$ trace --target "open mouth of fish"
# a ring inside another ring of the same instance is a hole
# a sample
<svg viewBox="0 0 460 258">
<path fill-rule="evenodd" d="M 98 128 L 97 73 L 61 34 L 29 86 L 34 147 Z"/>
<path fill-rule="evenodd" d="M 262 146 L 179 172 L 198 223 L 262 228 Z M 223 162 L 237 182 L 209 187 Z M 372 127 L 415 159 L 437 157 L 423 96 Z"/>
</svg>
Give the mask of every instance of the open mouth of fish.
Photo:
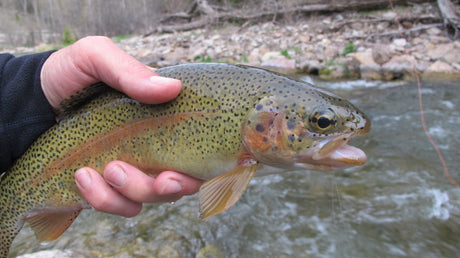
<svg viewBox="0 0 460 258">
<path fill-rule="evenodd" d="M 346 144 L 353 138 L 353 133 L 348 134 L 326 139 L 316 144 L 316 146 L 309 150 L 296 156 L 295 158 L 296 166 L 305 168 L 336 169 L 341 169 L 356 166 L 364 165 L 367 160 L 366 154 L 360 149 Z"/>
</svg>

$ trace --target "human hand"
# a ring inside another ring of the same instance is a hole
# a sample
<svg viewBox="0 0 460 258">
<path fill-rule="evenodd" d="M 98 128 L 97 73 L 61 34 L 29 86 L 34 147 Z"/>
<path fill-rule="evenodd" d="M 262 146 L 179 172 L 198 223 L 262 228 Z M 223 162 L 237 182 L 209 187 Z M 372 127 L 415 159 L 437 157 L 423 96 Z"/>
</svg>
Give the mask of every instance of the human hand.
<svg viewBox="0 0 460 258">
<path fill-rule="evenodd" d="M 61 101 L 79 90 L 101 81 L 143 103 L 154 104 L 171 100 L 179 94 L 181 86 L 180 81 L 173 79 L 161 77 L 156 74 L 148 67 L 138 61 L 120 49 L 109 39 L 105 37 L 86 37 L 69 46 L 54 53 L 45 61 L 41 73 L 41 85 L 46 98 L 54 109 L 59 110 Z M 149 176 L 129 164 L 119 161 L 114 161 L 105 166 L 103 178 L 96 170 L 89 168 L 80 168 L 75 174 L 77 185 L 85 199 L 97 210 L 127 217 L 135 216 L 140 212 L 143 202 L 169 202 L 174 201 L 185 195 L 193 194 L 198 191 L 202 181 L 176 172 L 169 171 L 163 172 L 155 178 Z"/>
<path fill-rule="evenodd" d="M 75 174 L 77 185 L 87 201 L 97 210 L 113 214 L 129 217 L 137 215 L 141 210 L 143 202 L 149 203 L 164 202 L 173 202 L 179 199 L 184 195 L 189 195 L 197 192 L 202 182 L 199 180 L 180 173 L 169 171 L 162 172 L 155 178 L 151 177 L 134 167 L 126 163 L 119 161 L 113 161 L 106 166 L 104 170 L 104 178 L 95 170 L 88 168 L 81 168 Z"/>
</svg>

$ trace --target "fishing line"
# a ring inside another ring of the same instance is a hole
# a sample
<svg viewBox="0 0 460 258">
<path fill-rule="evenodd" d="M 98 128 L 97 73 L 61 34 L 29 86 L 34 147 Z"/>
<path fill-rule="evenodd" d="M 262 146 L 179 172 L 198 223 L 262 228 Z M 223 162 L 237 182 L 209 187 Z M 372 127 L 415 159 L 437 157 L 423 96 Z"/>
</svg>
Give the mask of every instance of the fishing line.
<svg viewBox="0 0 460 258">
<path fill-rule="evenodd" d="M 458 188 L 460 188 L 460 184 L 450 175 L 447 165 L 441 152 L 439 148 L 433 139 L 427 128 L 425 120 L 423 105 L 421 83 L 420 76 L 416 68 L 415 60 L 411 60 L 415 77 L 417 81 L 418 97 L 419 107 L 422 126 L 426 136 L 431 144 L 435 150 L 443 166 L 444 174 L 447 178 L 449 182 Z M 390 5 L 392 10 L 395 14 L 395 20 L 398 26 L 398 29 L 402 38 L 407 40 L 404 35 L 404 31 L 402 26 L 400 22 L 393 4 L 392 0 L 389 0 Z M 409 52 L 407 48 L 405 48 L 406 55 L 409 55 Z"/>
</svg>

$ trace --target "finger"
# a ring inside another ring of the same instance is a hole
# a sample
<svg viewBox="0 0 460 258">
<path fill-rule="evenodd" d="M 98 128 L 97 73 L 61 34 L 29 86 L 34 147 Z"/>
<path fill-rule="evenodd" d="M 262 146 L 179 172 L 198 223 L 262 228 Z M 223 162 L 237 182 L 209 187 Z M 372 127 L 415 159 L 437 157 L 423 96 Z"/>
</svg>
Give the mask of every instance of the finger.
<svg viewBox="0 0 460 258">
<path fill-rule="evenodd" d="M 184 195 L 191 195 L 197 193 L 203 181 L 186 175 L 185 174 L 171 171 L 164 171 L 157 176 L 154 183 L 154 189 L 158 189 L 157 194 L 164 195 L 175 194 L 173 190 L 169 186 L 170 180 L 175 181 L 180 183 L 182 187 L 181 193 L 180 191 L 179 194 Z"/>
<path fill-rule="evenodd" d="M 128 199 L 109 186 L 98 172 L 90 168 L 83 168 L 76 171 L 75 176 L 76 183 L 80 191 L 83 196 L 93 208 L 99 211 L 127 217 L 132 217 L 138 214 L 142 208 L 142 204 Z"/>
<path fill-rule="evenodd" d="M 78 53 L 88 53 L 85 55 L 79 55 L 84 59 L 76 61 L 85 65 L 81 69 L 92 75 L 97 79 L 105 82 L 115 88 L 142 102 L 152 104 L 164 102 L 176 97 L 180 90 L 181 84 L 178 80 L 168 78 L 160 77 L 150 69 L 122 50 L 108 38 L 104 37 L 89 37 L 84 40 L 82 40 L 75 44 L 75 48 Z"/>
<path fill-rule="evenodd" d="M 181 85 L 180 81 L 159 76 L 147 66 L 139 62 L 134 58 L 116 46 L 109 38 L 96 36 L 84 38 L 71 45 L 52 54 L 46 61 L 43 66 L 41 73 L 41 79 L 43 91 L 46 97 L 52 106 L 57 109 L 61 101 L 80 89 L 100 81 L 102 81 L 118 90 L 122 91 L 131 97 L 144 103 L 153 104 L 168 101 L 177 96 L 180 91 Z"/>
<path fill-rule="evenodd" d="M 104 171 L 104 177 L 107 182 L 112 185 L 115 189 L 128 198 L 137 202 L 147 202 L 151 203 L 160 202 L 170 202 L 175 201 L 184 195 L 195 193 L 199 188 L 201 181 L 190 177 L 180 173 L 172 172 L 164 172 L 155 178 L 148 175 L 136 168 L 126 163 L 119 161 L 115 161 L 108 164 Z"/>
</svg>

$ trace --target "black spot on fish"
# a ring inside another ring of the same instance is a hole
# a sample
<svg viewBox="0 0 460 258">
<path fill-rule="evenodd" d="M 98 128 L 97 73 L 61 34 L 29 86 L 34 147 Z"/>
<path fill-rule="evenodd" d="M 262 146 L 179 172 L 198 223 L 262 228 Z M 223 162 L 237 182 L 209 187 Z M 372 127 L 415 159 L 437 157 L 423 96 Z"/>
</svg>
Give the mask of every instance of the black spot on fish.
<svg viewBox="0 0 460 258">
<path fill-rule="evenodd" d="M 256 127 L 256 131 L 260 132 L 264 132 L 265 130 L 264 126 L 260 124 L 257 124 Z"/>
</svg>

